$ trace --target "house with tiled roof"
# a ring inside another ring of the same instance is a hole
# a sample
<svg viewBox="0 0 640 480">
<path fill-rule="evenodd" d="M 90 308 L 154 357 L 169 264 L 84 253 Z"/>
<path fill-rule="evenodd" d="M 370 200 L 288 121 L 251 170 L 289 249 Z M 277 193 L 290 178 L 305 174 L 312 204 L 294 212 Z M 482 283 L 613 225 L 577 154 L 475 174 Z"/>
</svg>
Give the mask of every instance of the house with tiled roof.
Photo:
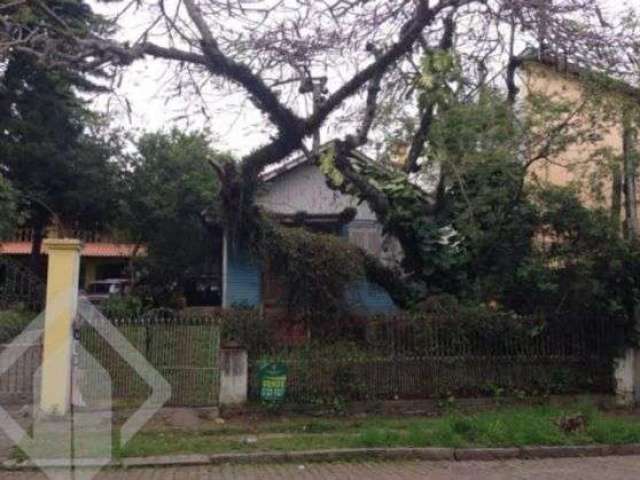
<svg viewBox="0 0 640 480">
<path fill-rule="evenodd" d="M 302 215 L 304 227 L 312 231 L 336 235 L 366 251 L 388 265 L 396 265 L 400 260 L 400 250 L 396 240 L 383 232 L 383 228 L 367 204 L 362 202 L 356 197 L 331 189 L 327 184 L 325 176 L 316 163 L 306 156 L 294 157 L 261 173 L 261 187 L 257 197 L 257 204 L 284 225 L 298 225 Z M 222 282 L 222 307 L 246 306 L 259 307 L 273 312 L 283 308 L 284 295 L 276 277 L 241 245 L 231 245 L 226 236 L 223 243 Z M 345 293 L 348 303 L 354 312 L 374 314 L 389 313 L 397 308 L 388 293 L 380 286 L 364 279 L 353 283 Z M 340 217 L 346 209 L 354 209 L 354 218 L 345 224 Z"/>
<path fill-rule="evenodd" d="M 72 233 L 75 238 L 79 238 L 84 241 L 81 257 L 80 288 L 84 287 L 93 281 L 111 278 L 125 278 L 129 269 L 129 264 L 132 258 L 147 254 L 144 246 L 115 239 L 112 235 L 89 231 L 76 231 Z M 0 256 L 7 256 L 19 262 L 27 262 L 32 250 L 32 239 L 33 235 L 31 229 L 17 229 L 12 236 L 0 241 Z M 46 257 L 47 251 L 44 245 L 41 253 Z"/>
</svg>

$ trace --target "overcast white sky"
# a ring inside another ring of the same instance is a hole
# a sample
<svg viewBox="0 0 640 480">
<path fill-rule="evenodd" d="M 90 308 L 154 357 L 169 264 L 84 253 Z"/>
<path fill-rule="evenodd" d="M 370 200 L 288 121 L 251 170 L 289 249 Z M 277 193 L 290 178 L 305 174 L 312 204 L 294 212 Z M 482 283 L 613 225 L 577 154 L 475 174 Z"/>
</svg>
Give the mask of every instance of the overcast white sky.
<svg viewBox="0 0 640 480">
<path fill-rule="evenodd" d="M 254 109 L 249 107 L 239 108 L 242 104 L 242 98 L 222 95 L 209 99 L 207 107 L 210 118 L 208 119 L 203 115 L 196 115 L 186 102 L 199 100 L 188 97 L 181 99 L 167 99 L 168 64 L 155 60 L 135 62 L 124 74 L 121 84 L 115 88 L 115 95 L 103 96 L 94 103 L 99 110 L 115 113 L 117 123 L 137 135 L 145 131 L 167 130 L 174 126 L 191 129 L 209 128 L 214 136 L 214 146 L 241 155 L 264 143 L 268 136 L 261 118 Z M 121 34 L 133 40 L 141 27 L 147 24 L 145 17 L 138 15 L 126 15 Z M 640 6 L 640 0 L 605 0 L 610 14 L 614 14 L 618 11 L 622 11 L 626 5 Z M 106 13 L 116 11 L 116 6 L 94 5 L 97 12 Z M 127 101 L 130 106 L 130 114 L 127 105 Z"/>
</svg>

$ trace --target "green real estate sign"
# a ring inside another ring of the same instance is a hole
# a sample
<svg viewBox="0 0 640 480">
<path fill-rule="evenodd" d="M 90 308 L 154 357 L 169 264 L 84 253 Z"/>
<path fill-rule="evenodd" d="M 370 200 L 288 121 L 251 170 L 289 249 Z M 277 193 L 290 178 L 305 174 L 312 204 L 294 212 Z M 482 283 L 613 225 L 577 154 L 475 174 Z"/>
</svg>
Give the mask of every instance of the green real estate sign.
<svg viewBox="0 0 640 480">
<path fill-rule="evenodd" d="M 277 402 L 283 400 L 286 392 L 286 386 L 288 369 L 286 365 L 282 363 L 266 363 L 266 362 L 261 365 L 259 372 L 260 386 L 261 384 L 260 397 L 262 401 Z"/>
</svg>

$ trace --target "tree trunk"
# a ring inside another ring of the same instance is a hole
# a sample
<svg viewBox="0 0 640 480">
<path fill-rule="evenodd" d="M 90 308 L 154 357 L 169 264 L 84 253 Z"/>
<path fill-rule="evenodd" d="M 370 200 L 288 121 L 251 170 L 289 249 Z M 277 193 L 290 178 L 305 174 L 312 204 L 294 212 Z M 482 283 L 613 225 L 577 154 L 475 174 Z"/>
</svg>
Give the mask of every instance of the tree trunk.
<svg viewBox="0 0 640 480">
<path fill-rule="evenodd" d="M 624 176 L 625 210 L 625 221 L 627 238 L 634 241 L 638 239 L 640 231 L 638 225 L 636 198 L 636 172 L 634 142 L 636 135 L 628 118 L 625 118 L 623 136 L 623 154 Z"/>
<path fill-rule="evenodd" d="M 624 184 L 621 165 L 617 164 L 614 168 L 612 174 L 612 188 L 611 211 L 611 218 L 615 222 L 619 233 L 621 231 L 620 226 L 621 222 L 622 204 L 622 199 Z"/>
<path fill-rule="evenodd" d="M 32 272 L 40 278 L 44 278 L 42 247 L 47 225 L 47 221 L 35 221 L 32 227 L 32 245 L 30 257 L 30 268 Z"/>
</svg>

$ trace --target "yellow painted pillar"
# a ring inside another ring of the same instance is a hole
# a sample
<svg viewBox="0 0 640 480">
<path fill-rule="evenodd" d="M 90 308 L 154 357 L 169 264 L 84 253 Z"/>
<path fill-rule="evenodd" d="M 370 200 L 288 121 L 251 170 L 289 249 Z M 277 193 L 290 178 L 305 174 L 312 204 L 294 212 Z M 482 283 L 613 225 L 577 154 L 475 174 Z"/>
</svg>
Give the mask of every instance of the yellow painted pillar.
<svg viewBox="0 0 640 480">
<path fill-rule="evenodd" d="M 48 254 L 48 268 L 44 336 L 41 396 L 41 409 L 44 414 L 53 415 L 64 415 L 68 412 L 70 404 L 70 389 L 73 333 L 72 326 L 77 312 L 81 241 L 73 239 L 46 239 L 44 244 Z"/>
</svg>

